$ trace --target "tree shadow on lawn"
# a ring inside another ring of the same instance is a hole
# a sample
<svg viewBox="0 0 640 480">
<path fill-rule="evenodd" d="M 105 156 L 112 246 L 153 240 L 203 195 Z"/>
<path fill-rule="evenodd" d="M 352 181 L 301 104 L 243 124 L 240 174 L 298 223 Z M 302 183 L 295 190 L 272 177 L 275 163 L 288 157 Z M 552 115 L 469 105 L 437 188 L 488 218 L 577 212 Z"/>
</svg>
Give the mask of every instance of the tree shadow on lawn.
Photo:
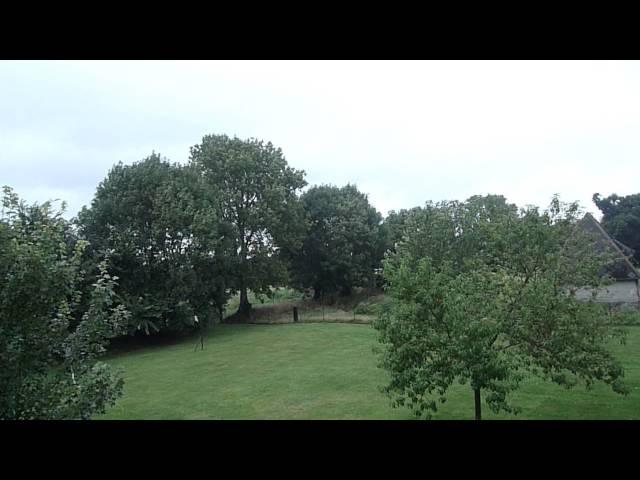
<svg viewBox="0 0 640 480">
<path fill-rule="evenodd" d="M 119 337 L 112 339 L 107 350 L 107 357 L 115 356 L 145 349 L 151 347 L 162 347 L 180 344 L 184 343 L 190 340 L 195 343 L 200 341 L 200 331 L 188 331 L 180 333 L 167 333 L 151 335 L 145 335 L 145 334 L 129 336 Z M 205 339 L 211 329 L 204 332 Z"/>
</svg>

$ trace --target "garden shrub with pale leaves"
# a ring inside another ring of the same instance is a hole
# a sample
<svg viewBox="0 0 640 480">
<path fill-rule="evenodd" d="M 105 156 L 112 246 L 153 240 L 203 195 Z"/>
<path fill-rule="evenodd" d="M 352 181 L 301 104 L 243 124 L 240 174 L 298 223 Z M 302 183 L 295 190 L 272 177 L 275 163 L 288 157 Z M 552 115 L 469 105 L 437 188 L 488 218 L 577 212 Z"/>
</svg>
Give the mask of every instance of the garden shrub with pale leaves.
<svg viewBox="0 0 640 480">
<path fill-rule="evenodd" d="M 114 289 L 118 279 L 108 273 L 106 260 L 100 263 L 96 281 L 84 293 L 79 287 L 83 278 L 82 255 L 87 243 L 76 238 L 69 222 L 53 209 L 51 203 L 26 206 L 10 188 L 5 186 L 0 219 L 0 365 L 0 419 L 88 419 L 96 413 L 101 413 L 122 394 L 123 378 L 107 365 L 98 361 L 110 338 L 125 332 L 129 314 L 116 300 Z"/>
</svg>

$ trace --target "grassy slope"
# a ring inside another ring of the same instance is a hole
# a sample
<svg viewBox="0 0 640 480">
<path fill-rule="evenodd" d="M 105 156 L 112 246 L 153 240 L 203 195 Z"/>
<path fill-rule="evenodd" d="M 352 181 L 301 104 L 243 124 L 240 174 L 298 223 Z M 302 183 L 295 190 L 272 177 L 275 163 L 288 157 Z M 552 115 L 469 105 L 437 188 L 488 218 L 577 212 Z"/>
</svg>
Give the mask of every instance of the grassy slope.
<svg viewBox="0 0 640 480">
<path fill-rule="evenodd" d="M 375 343 L 375 332 L 370 325 L 342 324 L 289 324 L 285 325 L 219 325 L 209 334 L 203 351 L 194 351 L 195 339 L 178 344 L 144 349 L 114 356 L 108 362 L 125 369 L 125 395 L 114 408 L 99 418 L 118 419 L 413 419 L 409 410 L 391 408 L 388 399 L 377 390 L 386 380 L 385 372 L 378 369 L 372 347 Z M 524 409 L 520 416 L 494 415 L 484 406 L 484 418 L 561 419 L 640 419 L 640 327 L 631 327 L 627 345 L 611 346 L 626 366 L 626 377 L 634 393 L 625 398 L 615 394 L 602 384 L 587 392 L 582 386 L 569 391 L 557 386 L 531 379 L 514 396 L 514 401 Z M 456 385 L 436 416 L 440 419 L 471 419 L 473 415 L 473 398 L 469 387 Z"/>
</svg>

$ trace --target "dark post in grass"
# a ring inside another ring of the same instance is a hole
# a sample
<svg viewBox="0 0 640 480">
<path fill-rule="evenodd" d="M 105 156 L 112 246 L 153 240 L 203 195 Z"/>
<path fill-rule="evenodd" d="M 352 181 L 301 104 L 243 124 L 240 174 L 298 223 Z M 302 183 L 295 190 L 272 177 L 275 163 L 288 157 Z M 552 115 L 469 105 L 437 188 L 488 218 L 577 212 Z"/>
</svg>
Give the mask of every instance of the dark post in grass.
<svg viewBox="0 0 640 480">
<path fill-rule="evenodd" d="M 299 307 L 295 306 L 293 308 L 293 320 L 294 322 L 298 322 L 298 308 Z"/>
<path fill-rule="evenodd" d="M 481 404 L 480 389 L 474 389 L 475 409 L 475 420 L 481 420 Z"/>
<path fill-rule="evenodd" d="M 199 321 L 197 315 L 194 315 L 194 323 L 198 325 L 198 329 L 199 333 L 201 350 L 203 350 L 204 346 L 204 337 L 203 326 Z M 197 349 L 198 344 L 196 344 L 194 351 L 198 350 Z"/>
</svg>

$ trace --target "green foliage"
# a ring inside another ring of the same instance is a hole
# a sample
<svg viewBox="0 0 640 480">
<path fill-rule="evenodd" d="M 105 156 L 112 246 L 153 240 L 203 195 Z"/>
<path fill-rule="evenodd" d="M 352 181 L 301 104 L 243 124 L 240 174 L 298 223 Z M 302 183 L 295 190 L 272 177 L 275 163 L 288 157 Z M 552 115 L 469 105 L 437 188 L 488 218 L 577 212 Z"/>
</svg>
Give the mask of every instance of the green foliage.
<svg viewBox="0 0 640 480">
<path fill-rule="evenodd" d="M 576 300 L 574 286 L 600 286 L 598 271 L 607 257 L 597 253 L 593 241 L 576 226 L 579 214 L 577 206 L 561 204 L 555 197 L 550 208 L 542 213 L 532 207 L 519 211 L 500 196 L 473 197 L 466 202 L 446 202 L 430 205 L 408 218 L 404 239 L 384 262 L 384 274 L 390 299 L 375 324 L 382 344 L 381 365 L 391 373 L 391 381 L 384 390 L 394 397 L 395 405 L 409 405 L 417 415 L 431 416 L 437 409 L 437 403 L 446 401 L 448 389 L 457 382 L 485 393 L 485 400 L 492 410 L 516 413 L 519 409 L 508 402 L 509 393 L 517 389 L 526 371 L 570 388 L 580 381 L 589 386 L 596 380 L 609 384 L 615 392 L 625 393 L 622 367 L 604 346 L 609 338 L 622 335 L 600 304 Z"/>
<path fill-rule="evenodd" d="M 411 209 L 402 209 L 397 212 L 393 210 L 389 212 L 382 225 L 384 228 L 386 249 L 394 251 L 397 244 L 401 242 L 406 236 L 405 232 L 408 222 L 409 217 L 419 214 L 423 209 L 420 207 L 415 207 Z"/>
<path fill-rule="evenodd" d="M 633 258 L 636 265 L 640 265 L 640 194 L 629 195 L 620 197 L 614 194 L 602 199 L 599 194 L 594 194 L 593 201 L 603 214 L 601 224 L 606 231 L 617 240 L 633 250 Z"/>
<path fill-rule="evenodd" d="M 133 165 L 116 164 L 98 187 L 90 209 L 83 209 L 79 215 L 80 230 L 91 245 L 90 256 L 95 263 L 109 251 L 114 271 L 122 278 L 118 292 L 132 314 L 128 332 L 156 333 L 165 331 L 177 332 L 195 327 L 194 316 L 203 324 L 217 318 L 228 297 L 227 289 L 231 272 L 229 261 L 233 244 L 227 239 L 225 226 L 221 220 L 215 189 L 205 183 L 194 169 L 170 163 L 155 154 Z"/>
<path fill-rule="evenodd" d="M 348 185 L 341 188 L 323 185 L 313 187 L 303 194 L 301 200 L 306 214 L 307 226 L 306 234 L 300 249 L 293 253 L 294 282 L 302 288 L 313 287 L 317 299 L 324 293 L 336 293 L 349 294 L 353 287 L 372 285 L 375 269 L 379 267 L 386 246 L 380 232 L 381 215 L 369 203 L 366 195 L 358 191 L 355 185 Z"/>
<path fill-rule="evenodd" d="M 81 258 L 87 242 L 75 241 L 70 224 L 49 204 L 26 206 L 9 187 L 5 187 L 0 225 L 0 365 L 0 419 L 86 419 L 95 413 L 103 412 L 121 394 L 123 382 L 108 366 L 97 361 L 109 339 L 121 333 L 128 320 L 128 313 L 121 304 L 116 306 L 114 294 L 117 278 L 108 274 L 106 261 L 100 262 L 97 280 L 90 288 L 84 303 L 80 286 L 83 276 Z"/>
<path fill-rule="evenodd" d="M 244 311 L 250 309 L 247 294 L 248 289 L 260 294 L 266 294 L 271 286 L 285 283 L 287 275 L 284 253 L 296 248 L 302 231 L 302 213 L 297 196 L 297 191 L 305 186 L 304 173 L 288 166 L 281 150 L 268 143 L 254 139 L 243 140 L 222 135 L 208 135 L 203 138 L 202 143 L 191 148 L 191 165 L 199 171 L 207 184 L 219 191 L 218 204 L 224 220 L 230 227 L 228 234 L 234 245 L 233 264 L 234 280 L 230 287 L 240 292 L 241 298 L 239 310 Z"/>
</svg>

